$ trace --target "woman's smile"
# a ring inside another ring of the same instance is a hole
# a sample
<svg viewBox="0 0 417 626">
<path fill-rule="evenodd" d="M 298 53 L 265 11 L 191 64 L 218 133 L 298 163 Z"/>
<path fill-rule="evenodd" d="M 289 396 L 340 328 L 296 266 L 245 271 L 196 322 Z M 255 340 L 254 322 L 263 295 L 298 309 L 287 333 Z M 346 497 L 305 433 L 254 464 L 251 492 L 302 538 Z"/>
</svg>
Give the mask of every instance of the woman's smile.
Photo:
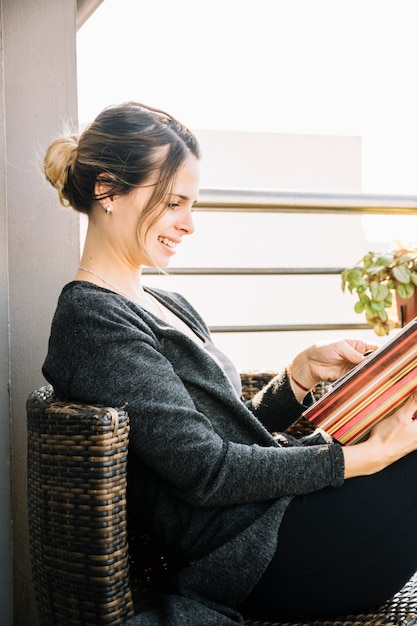
<svg viewBox="0 0 417 626">
<path fill-rule="evenodd" d="M 166 237 L 162 236 L 158 236 L 158 241 L 159 241 L 165 246 L 169 248 L 172 253 L 176 253 L 175 252 L 176 247 L 178 243 Z M 181 241 L 177 242 L 180 243 L 180 242 Z"/>
</svg>

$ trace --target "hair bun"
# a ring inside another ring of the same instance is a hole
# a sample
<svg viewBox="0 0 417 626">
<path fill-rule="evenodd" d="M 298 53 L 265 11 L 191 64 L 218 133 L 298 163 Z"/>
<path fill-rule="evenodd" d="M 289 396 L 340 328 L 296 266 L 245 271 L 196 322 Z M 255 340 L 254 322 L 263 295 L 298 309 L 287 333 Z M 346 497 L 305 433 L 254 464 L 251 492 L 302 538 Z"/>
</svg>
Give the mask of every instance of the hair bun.
<svg viewBox="0 0 417 626">
<path fill-rule="evenodd" d="M 43 169 L 46 178 L 51 185 L 57 190 L 60 202 L 64 206 L 69 206 L 69 200 L 66 191 L 68 180 L 72 169 L 76 163 L 78 146 L 78 135 L 72 134 L 57 139 L 52 142 L 47 151 L 44 158 Z"/>
</svg>

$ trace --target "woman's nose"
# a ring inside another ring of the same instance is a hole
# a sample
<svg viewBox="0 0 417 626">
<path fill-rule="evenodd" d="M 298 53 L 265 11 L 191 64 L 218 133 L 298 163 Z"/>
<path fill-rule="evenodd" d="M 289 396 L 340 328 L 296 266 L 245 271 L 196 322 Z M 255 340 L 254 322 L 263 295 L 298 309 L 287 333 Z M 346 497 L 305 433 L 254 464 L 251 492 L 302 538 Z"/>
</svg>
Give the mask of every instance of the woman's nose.
<svg viewBox="0 0 417 626">
<path fill-rule="evenodd" d="M 194 222 L 192 212 L 192 211 L 188 209 L 183 212 L 177 225 L 177 229 L 178 228 L 186 234 L 192 234 L 195 230 Z"/>
</svg>

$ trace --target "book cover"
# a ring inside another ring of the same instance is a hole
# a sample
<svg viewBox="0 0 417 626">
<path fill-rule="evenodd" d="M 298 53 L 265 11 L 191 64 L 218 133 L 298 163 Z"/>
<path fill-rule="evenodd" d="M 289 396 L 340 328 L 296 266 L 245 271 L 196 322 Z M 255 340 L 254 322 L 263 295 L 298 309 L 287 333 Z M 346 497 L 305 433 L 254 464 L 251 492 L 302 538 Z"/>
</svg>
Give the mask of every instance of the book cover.
<svg viewBox="0 0 417 626">
<path fill-rule="evenodd" d="M 374 425 L 386 416 L 417 389 L 417 318 L 416 318 L 352 370 L 333 384 L 331 389 L 314 404 L 303 412 L 303 416 L 345 445 L 357 443 L 366 437 Z"/>
</svg>

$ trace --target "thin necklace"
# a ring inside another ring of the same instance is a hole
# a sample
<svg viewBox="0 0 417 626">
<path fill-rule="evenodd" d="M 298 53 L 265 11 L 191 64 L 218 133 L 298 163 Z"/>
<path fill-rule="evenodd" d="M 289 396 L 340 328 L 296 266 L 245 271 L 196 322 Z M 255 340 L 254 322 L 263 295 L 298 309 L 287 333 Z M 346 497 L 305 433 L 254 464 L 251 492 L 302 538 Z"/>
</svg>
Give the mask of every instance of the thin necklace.
<svg viewBox="0 0 417 626">
<path fill-rule="evenodd" d="M 138 304 L 143 308 L 149 310 L 148 308 L 138 301 L 133 300 L 132 298 L 116 287 L 109 282 L 100 275 L 92 270 L 80 265 L 79 264 L 78 269 L 93 275 L 100 280 L 109 287 L 111 288 L 111 290 Z M 148 294 L 151 298 L 151 302 L 155 304 L 158 311 L 157 316 L 161 318 L 165 321 L 169 322 L 169 320 L 158 300 L 150 294 Z M 155 311 L 150 310 L 150 312 L 155 314 Z"/>
</svg>

